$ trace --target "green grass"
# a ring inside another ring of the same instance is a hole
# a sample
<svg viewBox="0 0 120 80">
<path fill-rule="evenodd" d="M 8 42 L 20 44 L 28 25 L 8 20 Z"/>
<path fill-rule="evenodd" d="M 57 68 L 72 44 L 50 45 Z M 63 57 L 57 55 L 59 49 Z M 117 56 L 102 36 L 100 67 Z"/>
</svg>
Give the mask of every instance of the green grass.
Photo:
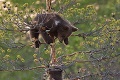
<svg viewBox="0 0 120 80">
<path fill-rule="evenodd" d="M 17 4 L 22 5 L 26 3 L 31 4 L 35 1 L 37 0 L 11 0 L 11 2 L 15 3 L 19 3 Z"/>
</svg>

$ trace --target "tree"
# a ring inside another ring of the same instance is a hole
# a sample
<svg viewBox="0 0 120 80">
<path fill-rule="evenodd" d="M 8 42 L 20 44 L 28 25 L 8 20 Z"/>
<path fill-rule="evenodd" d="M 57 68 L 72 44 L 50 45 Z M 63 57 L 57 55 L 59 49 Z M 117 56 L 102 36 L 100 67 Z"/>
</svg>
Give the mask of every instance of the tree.
<svg viewBox="0 0 120 80">
<path fill-rule="evenodd" d="M 113 2 L 107 1 L 109 0 L 104 1 L 107 5 L 101 2 L 104 2 L 102 1 L 93 1 L 95 0 L 90 1 L 68 0 L 63 0 L 65 1 L 60 0 L 53 3 L 52 2 L 53 11 L 58 11 L 60 15 L 67 19 L 72 23 L 80 29 L 70 37 L 70 43 L 67 47 L 57 41 L 56 42 L 56 50 L 57 56 L 56 56 L 59 64 L 63 66 L 61 68 L 63 71 L 63 78 L 67 80 L 68 79 L 77 80 L 81 79 L 82 80 L 108 80 L 106 79 L 114 80 L 118 80 L 120 75 L 120 68 L 119 70 L 120 64 L 120 59 L 119 61 L 120 55 L 120 30 L 119 5 L 119 1 L 115 0 L 116 5 L 114 7 L 112 3 Z M 45 8 L 45 2 L 41 0 L 41 2 L 38 2 L 32 3 L 31 7 L 30 5 L 26 3 L 22 6 L 21 5 L 4 2 L 0 11 L 1 11 L 0 16 L 0 60 L 1 58 L 0 65 L 0 70 L 2 74 L 0 75 L 2 75 L 1 79 L 8 79 L 12 80 L 16 78 L 21 80 L 22 79 L 43 79 L 43 74 L 44 76 L 45 77 L 49 77 L 43 72 L 47 72 L 46 69 L 49 69 L 50 58 L 49 56 L 50 50 L 50 46 L 49 46 L 45 44 L 42 45 L 38 52 L 35 52 L 35 49 L 30 47 L 32 44 L 26 34 L 30 30 L 25 26 L 30 26 L 24 22 L 29 21 L 27 22 L 31 21 L 33 17 L 31 16 L 35 16 L 34 14 L 42 12 Z M 103 5 L 105 9 L 103 9 L 99 6 Z M 10 75 L 15 75 L 14 77 L 8 76 Z M 102 14 L 100 14 L 104 12 L 106 13 Z M 3 71 L 8 71 L 7 73 Z M 88 3 L 90 4 L 92 5 L 88 5 Z M 27 72 L 23 72 L 26 71 L 27 69 Z M 26 77 L 24 76 L 27 75 Z"/>
</svg>

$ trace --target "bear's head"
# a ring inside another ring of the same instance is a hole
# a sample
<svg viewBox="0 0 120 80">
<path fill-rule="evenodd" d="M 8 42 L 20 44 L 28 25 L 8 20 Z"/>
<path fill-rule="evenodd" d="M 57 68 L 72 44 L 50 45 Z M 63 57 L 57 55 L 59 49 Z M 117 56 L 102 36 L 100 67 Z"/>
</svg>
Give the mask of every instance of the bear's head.
<svg viewBox="0 0 120 80">
<path fill-rule="evenodd" d="M 68 21 L 62 18 L 57 14 L 55 16 L 54 22 L 57 28 L 57 36 L 60 42 L 61 42 L 65 41 L 64 42 L 67 46 L 68 42 L 68 38 L 72 33 L 73 32 L 77 31 L 78 29 L 75 27 Z"/>
</svg>

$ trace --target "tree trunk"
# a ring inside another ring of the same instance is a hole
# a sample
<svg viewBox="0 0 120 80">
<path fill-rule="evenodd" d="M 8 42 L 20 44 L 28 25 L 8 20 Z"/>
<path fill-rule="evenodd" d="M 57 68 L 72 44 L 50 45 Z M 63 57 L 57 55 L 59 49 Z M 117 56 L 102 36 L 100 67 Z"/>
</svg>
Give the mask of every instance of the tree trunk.
<svg viewBox="0 0 120 80">
<path fill-rule="evenodd" d="M 52 67 L 54 68 L 49 68 L 48 72 L 49 76 L 49 80 L 62 80 L 62 70 L 58 67 Z"/>
<path fill-rule="evenodd" d="M 49 12 L 51 12 L 51 0 L 46 0 L 46 10 Z"/>
</svg>

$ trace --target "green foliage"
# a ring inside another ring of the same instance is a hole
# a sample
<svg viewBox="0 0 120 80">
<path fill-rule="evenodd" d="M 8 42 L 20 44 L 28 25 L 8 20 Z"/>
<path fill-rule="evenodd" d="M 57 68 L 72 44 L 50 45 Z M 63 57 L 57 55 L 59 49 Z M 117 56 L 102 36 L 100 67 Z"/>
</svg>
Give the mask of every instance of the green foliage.
<svg viewBox="0 0 120 80">
<path fill-rule="evenodd" d="M 85 1 L 77 0 L 74 4 L 74 0 L 71 4 L 71 0 L 58 0 L 60 1 L 55 0 L 57 1 L 51 5 L 55 10 L 58 13 L 62 6 L 64 11 L 60 12 L 60 15 L 66 19 L 67 19 L 76 26 L 79 30 L 70 36 L 69 41 L 69 45 L 64 45 L 57 40 L 56 39 L 55 45 L 56 43 L 55 49 L 56 47 L 56 55 L 58 59 L 58 63 L 60 63 L 67 66 L 72 65 L 66 69 L 67 74 L 65 73 L 64 75 L 66 79 L 68 78 L 67 73 L 72 78 L 77 79 L 76 76 L 79 76 L 81 80 L 99 80 L 104 79 L 117 80 L 117 76 L 113 76 L 118 73 L 120 65 L 120 59 L 119 61 L 120 55 L 120 15 L 119 17 L 120 13 L 119 7 L 120 3 L 119 0 L 83 0 Z M 32 20 L 37 13 L 41 13 L 44 8 L 45 11 L 45 1 L 41 0 L 40 1 L 36 0 L 11 0 L 11 3 L 3 2 L 3 3 L 0 9 L 0 64 L 0 71 L 3 71 L 0 75 L 1 75 L 0 80 L 12 80 L 16 79 L 23 80 L 31 80 L 42 79 L 43 74 L 44 70 L 43 69 L 35 68 L 37 66 L 47 66 L 50 61 L 50 46 L 44 44 L 37 50 L 36 50 L 30 46 L 32 45 L 28 36 L 28 30 L 25 25 L 24 22 L 28 22 L 32 21 Z M 19 70 L 20 72 L 4 72 L 4 69 L 6 71 L 13 70 L 11 71 Z M 29 70 L 26 72 L 22 72 L 25 69 Z M 68 73 L 73 73 L 76 75 L 71 75 Z M 88 75 L 87 77 L 84 75 Z M 42 41 L 41 37 L 40 40 Z"/>
</svg>

